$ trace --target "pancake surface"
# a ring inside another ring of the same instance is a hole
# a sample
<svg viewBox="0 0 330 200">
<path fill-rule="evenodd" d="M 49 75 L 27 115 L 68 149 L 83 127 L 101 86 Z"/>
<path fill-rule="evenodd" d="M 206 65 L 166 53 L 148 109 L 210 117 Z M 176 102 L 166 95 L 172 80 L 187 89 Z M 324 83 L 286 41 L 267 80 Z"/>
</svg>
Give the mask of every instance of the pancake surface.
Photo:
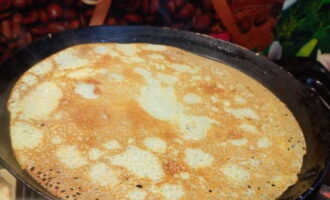
<svg viewBox="0 0 330 200">
<path fill-rule="evenodd" d="M 305 141 L 299 125 L 285 105 L 263 86 L 246 75 L 228 66 L 173 47 L 147 44 L 85 44 L 68 48 L 49 57 L 29 69 L 18 81 L 12 91 L 8 104 L 12 145 L 16 156 L 22 168 L 27 170 L 34 178 L 52 193 L 62 199 L 113 200 L 242 200 L 257 200 L 274 199 L 283 193 L 288 187 L 296 182 L 305 152 Z"/>
</svg>

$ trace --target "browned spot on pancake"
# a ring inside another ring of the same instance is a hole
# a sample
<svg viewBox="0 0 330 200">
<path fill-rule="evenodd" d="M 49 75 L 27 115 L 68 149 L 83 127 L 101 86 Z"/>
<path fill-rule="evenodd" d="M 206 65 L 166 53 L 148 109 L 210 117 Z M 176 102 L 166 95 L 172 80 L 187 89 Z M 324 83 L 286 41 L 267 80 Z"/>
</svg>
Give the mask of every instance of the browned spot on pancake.
<svg viewBox="0 0 330 200">
<path fill-rule="evenodd" d="M 102 95 L 102 91 L 97 85 L 94 90 L 94 93 L 99 96 Z"/>
<path fill-rule="evenodd" d="M 174 175 L 182 172 L 185 172 L 187 168 L 186 167 L 182 162 L 172 160 L 168 159 L 165 159 L 163 163 L 163 165 L 165 172 L 166 173 L 170 175 Z"/>
<path fill-rule="evenodd" d="M 204 92 L 209 95 L 216 94 L 222 94 L 224 90 L 220 88 L 217 87 L 216 84 L 210 84 L 202 83 L 204 84 L 200 84 L 199 86 L 202 90 Z"/>
<path fill-rule="evenodd" d="M 88 80 L 87 78 L 84 82 L 95 85 L 100 85 L 100 81 L 90 78 Z"/>
<path fill-rule="evenodd" d="M 229 133 L 228 131 L 227 137 L 228 135 L 228 139 L 239 139 L 243 137 L 244 135 L 242 133 L 238 132 L 230 131 Z"/>
</svg>

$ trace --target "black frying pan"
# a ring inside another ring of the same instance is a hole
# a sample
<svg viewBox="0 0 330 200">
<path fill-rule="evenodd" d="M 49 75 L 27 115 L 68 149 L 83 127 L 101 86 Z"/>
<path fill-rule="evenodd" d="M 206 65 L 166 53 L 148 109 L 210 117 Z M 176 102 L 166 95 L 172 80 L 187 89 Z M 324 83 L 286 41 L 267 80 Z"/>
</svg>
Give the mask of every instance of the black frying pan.
<svg viewBox="0 0 330 200">
<path fill-rule="evenodd" d="M 92 27 L 74 30 L 66 31 L 53 36 L 49 36 L 19 50 L 0 66 L 0 161 L 9 171 L 22 181 L 40 194 L 48 198 L 57 199 L 44 189 L 29 176 L 27 172 L 21 170 L 12 151 L 8 127 L 9 115 L 6 106 L 8 95 L 17 79 L 30 67 L 42 59 L 60 50 L 73 45 L 85 43 L 97 43 L 108 42 L 131 43 L 141 42 L 148 43 L 163 44 L 173 46 L 228 64 L 237 69 L 247 74 L 261 83 L 274 93 L 277 97 L 283 101 L 294 114 L 303 130 L 307 145 L 307 154 L 304 158 L 303 166 L 297 183 L 289 188 L 279 199 L 285 200 L 296 199 L 306 199 L 320 183 L 330 165 L 327 161 L 329 157 L 330 123 L 330 114 L 329 110 L 310 89 L 304 86 L 279 66 L 266 59 L 238 46 L 222 41 L 188 32 L 171 30 L 160 28 L 140 26 L 124 26 L 120 27 Z"/>
</svg>

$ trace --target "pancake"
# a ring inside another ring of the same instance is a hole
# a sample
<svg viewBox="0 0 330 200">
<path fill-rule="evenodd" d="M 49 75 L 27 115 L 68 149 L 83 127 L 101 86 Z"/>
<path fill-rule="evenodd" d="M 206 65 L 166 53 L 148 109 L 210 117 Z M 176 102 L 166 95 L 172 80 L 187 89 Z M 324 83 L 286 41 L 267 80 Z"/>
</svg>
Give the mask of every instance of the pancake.
<svg viewBox="0 0 330 200">
<path fill-rule="evenodd" d="M 21 167 L 29 172 L 42 186 L 61 199 L 118 200 L 256 200 L 274 199 L 282 194 L 288 187 L 296 182 L 302 165 L 303 157 L 306 152 L 303 134 L 293 115 L 283 103 L 261 84 L 243 73 L 224 64 L 169 46 L 145 44 L 103 44 L 78 45 L 63 50 L 45 59 L 28 70 L 17 82 L 12 91 L 8 104 L 10 114 L 10 130 L 13 149 Z"/>
</svg>

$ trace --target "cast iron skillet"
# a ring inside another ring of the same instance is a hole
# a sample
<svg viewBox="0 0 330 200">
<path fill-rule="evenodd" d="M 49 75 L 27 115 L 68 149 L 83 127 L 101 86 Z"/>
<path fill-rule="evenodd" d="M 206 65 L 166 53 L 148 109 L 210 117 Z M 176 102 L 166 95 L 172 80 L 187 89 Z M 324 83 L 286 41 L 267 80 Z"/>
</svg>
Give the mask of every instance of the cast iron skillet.
<svg viewBox="0 0 330 200">
<path fill-rule="evenodd" d="M 303 130 L 307 145 L 307 154 L 304 158 L 303 166 L 297 183 L 289 188 L 279 199 L 285 200 L 296 199 L 306 199 L 319 184 L 330 165 L 327 161 L 329 157 L 329 143 L 330 134 L 329 111 L 309 88 L 304 86 L 279 66 L 260 56 L 255 55 L 254 53 L 242 48 L 226 42 L 189 32 L 181 31 L 177 31 L 160 28 L 141 26 L 123 26 L 119 27 L 114 26 L 110 27 L 91 27 L 80 29 L 66 31 L 53 36 L 49 36 L 21 49 L 15 53 L 0 66 L 0 161 L 9 171 L 26 184 L 40 194 L 48 198 L 56 199 L 31 178 L 26 171 L 21 170 L 12 151 L 8 127 L 9 116 L 6 106 L 8 95 L 15 82 L 21 75 L 25 71 L 34 64 L 46 57 L 60 50 L 73 45 L 87 43 L 101 43 L 105 42 L 134 43 L 138 42 L 160 44 L 173 46 L 228 64 L 237 69 L 247 74 L 265 86 L 274 93 L 277 97 L 283 101 L 294 114 Z"/>
</svg>

